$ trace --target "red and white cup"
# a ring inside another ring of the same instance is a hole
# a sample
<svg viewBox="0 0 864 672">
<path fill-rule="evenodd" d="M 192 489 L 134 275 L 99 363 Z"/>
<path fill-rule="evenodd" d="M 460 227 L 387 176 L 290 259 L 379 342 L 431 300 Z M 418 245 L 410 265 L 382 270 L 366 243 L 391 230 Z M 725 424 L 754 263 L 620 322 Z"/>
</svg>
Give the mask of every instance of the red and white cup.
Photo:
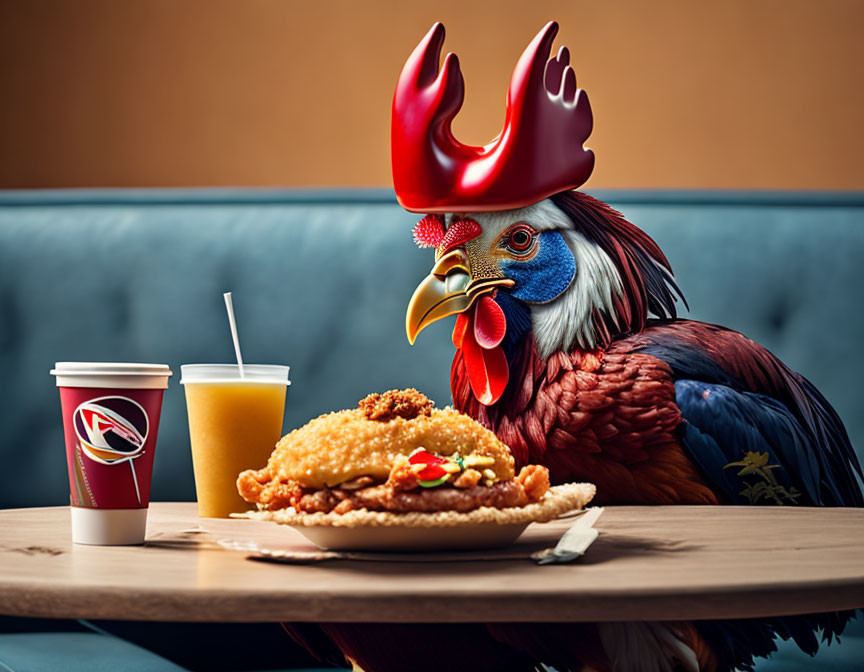
<svg viewBox="0 0 864 672">
<path fill-rule="evenodd" d="M 166 364 L 58 362 L 50 373 L 55 376 L 60 393 L 70 487 L 72 542 L 93 545 L 130 545 L 144 542 L 154 455 L 164 390 L 172 373 Z"/>
</svg>

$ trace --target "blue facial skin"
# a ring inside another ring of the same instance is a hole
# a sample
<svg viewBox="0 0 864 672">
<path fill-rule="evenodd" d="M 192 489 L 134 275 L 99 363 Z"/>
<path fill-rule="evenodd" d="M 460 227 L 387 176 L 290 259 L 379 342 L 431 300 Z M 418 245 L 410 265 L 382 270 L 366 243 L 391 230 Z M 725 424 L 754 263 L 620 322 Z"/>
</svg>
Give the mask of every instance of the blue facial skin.
<svg viewBox="0 0 864 672">
<path fill-rule="evenodd" d="M 507 278 L 514 280 L 516 284 L 511 291 L 499 291 L 495 299 L 504 312 L 507 322 L 507 331 L 502 344 L 509 359 L 515 345 L 523 335 L 531 329 L 530 309 L 526 304 L 541 304 L 548 303 L 559 297 L 571 284 L 576 274 L 576 265 L 575 260 L 561 233 L 557 231 L 547 231 L 540 234 L 537 241 L 538 249 L 537 253 L 531 260 L 521 261 L 508 259 L 501 263 L 501 270 Z"/>
</svg>

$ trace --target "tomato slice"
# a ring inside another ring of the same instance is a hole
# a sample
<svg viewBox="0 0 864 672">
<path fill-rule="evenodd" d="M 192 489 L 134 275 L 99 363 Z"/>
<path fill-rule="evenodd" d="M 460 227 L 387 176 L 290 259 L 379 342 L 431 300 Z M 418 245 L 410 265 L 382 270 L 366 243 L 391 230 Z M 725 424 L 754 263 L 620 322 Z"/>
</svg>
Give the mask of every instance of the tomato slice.
<svg viewBox="0 0 864 672">
<path fill-rule="evenodd" d="M 439 464 L 431 464 L 418 472 L 416 476 L 419 481 L 432 481 L 441 478 L 447 474 L 447 471 Z"/>
<path fill-rule="evenodd" d="M 422 448 L 418 448 L 409 455 L 409 464 L 425 464 L 429 465 L 436 464 L 441 464 L 447 461 L 429 452 Z"/>
</svg>

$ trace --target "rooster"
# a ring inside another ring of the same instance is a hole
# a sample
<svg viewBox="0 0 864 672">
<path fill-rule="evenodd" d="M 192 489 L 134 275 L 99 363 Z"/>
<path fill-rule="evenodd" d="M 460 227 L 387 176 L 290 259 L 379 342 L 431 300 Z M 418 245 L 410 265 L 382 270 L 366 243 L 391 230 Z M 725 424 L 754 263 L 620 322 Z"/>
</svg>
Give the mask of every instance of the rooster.
<svg viewBox="0 0 864 672">
<path fill-rule="evenodd" d="M 412 297 L 407 318 L 408 337 L 412 342 L 422 328 L 448 314 L 458 313 L 452 339 L 457 351 L 450 376 L 454 406 L 492 429 L 511 449 L 518 464 L 546 464 L 554 482 L 589 481 L 596 483 L 598 504 L 781 504 L 859 506 L 863 503 L 855 476 L 860 469 L 839 417 L 812 384 L 753 341 L 724 327 L 676 318 L 676 298 L 681 296 L 666 258 L 651 239 L 607 205 L 583 193 L 565 192 L 523 208 L 499 212 L 446 215 L 437 221 L 459 231 L 437 249 L 437 265 Z M 417 234 L 421 242 L 434 239 L 427 218 Z"/>
<path fill-rule="evenodd" d="M 861 469 L 839 417 L 815 387 L 758 344 L 729 328 L 677 318 L 676 302 L 683 299 L 668 261 L 654 241 L 612 208 L 575 189 L 589 177 L 594 155 L 582 146 L 593 125 L 587 97 L 577 86 L 566 48 L 546 61 L 558 26 L 552 21 L 538 34 L 518 62 L 511 81 L 504 131 L 489 146 L 466 147 L 453 138 L 449 125 L 462 104 L 464 88 L 456 57 L 449 53 L 438 70 L 444 29 L 436 23 L 403 67 L 393 102 L 393 163 L 396 194 L 404 208 L 426 215 L 413 230 L 416 243 L 435 250 L 435 265 L 410 300 L 405 322 L 411 343 L 425 327 L 456 314 L 451 385 L 454 406 L 494 431 L 510 447 L 518 465 L 545 464 L 554 483 L 589 481 L 597 484 L 597 504 L 757 504 L 862 507 Z M 828 642 L 841 632 L 853 613 L 841 613 L 750 621 L 589 625 L 494 624 L 469 626 L 324 626 L 339 647 L 368 672 L 400 668 L 394 646 L 413 650 L 423 669 L 453 669 L 452 652 L 473 651 L 465 670 L 524 670 L 544 663 L 562 670 L 711 670 L 752 669 L 753 657 L 775 651 L 774 637 L 792 638 L 811 655 L 818 646 L 817 629 Z M 443 659 L 423 643 L 448 641 Z"/>
</svg>

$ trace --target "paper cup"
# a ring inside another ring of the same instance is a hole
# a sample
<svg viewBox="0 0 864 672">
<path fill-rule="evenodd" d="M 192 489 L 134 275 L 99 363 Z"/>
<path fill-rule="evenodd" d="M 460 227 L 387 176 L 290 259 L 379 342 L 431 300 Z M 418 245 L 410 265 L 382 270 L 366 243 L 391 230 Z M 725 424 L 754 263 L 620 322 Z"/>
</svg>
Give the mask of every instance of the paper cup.
<svg viewBox="0 0 864 672">
<path fill-rule="evenodd" d="M 166 364 L 58 362 L 50 373 L 56 377 L 60 395 L 70 487 L 71 521 L 73 542 L 94 545 L 119 545 L 140 544 L 144 542 L 154 454 L 159 424 L 163 392 L 172 373 Z"/>
</svg>

